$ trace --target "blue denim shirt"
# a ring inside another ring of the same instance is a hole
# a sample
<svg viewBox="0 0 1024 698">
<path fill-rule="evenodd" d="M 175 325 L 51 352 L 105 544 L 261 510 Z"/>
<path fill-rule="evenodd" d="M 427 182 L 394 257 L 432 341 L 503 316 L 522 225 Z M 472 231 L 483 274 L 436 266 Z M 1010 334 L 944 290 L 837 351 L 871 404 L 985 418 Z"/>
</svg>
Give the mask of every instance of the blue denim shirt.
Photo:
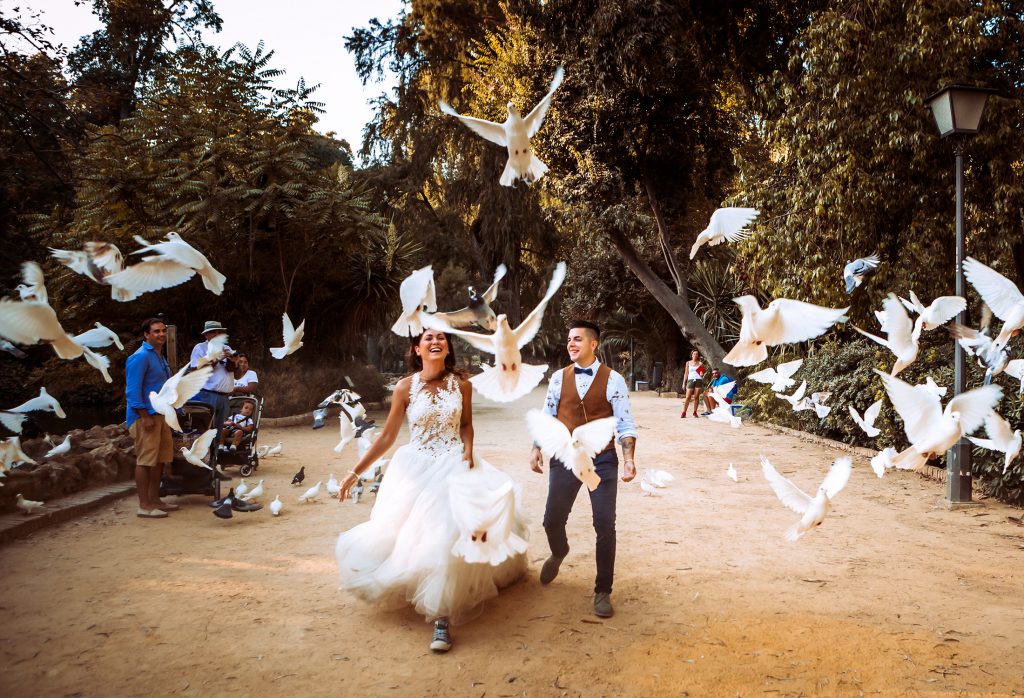
<svg viewBox="0 0 1024 698">
<path fill-rule="evenodd" d="M 127 408 L 126 425 L 129 426 L 138 418 L 137 409 L 144 409 L 151 414 L 155 413 L 149 399 L 149 392 L 159 392 L 164 383 L 171 375 L 169 367 L 163 356 L 152 346 L 144 341 L 139 349 L 128 357 L 126 364 L 126 396 Z"/>
</svg>

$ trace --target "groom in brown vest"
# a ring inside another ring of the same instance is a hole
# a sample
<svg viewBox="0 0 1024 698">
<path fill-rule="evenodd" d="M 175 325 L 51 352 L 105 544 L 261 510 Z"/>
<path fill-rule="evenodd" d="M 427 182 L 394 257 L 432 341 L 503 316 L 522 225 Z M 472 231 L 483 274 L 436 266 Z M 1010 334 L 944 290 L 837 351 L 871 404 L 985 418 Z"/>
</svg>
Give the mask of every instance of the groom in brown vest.
<svg viewBox="0 0 1024 698">
<path fill-rule="evenodd" d="M 595 355 L 601 331 L 595 323 L 579 320 L 573 322 L 568 332 L 567 351 L 573 363 L 553 374 L 550 380 L 544 411 L 560 420 L 570 431 L 587 422 L 606 417 L 616 417 L 616 431 L 623 453 L 623 482 L 630 482 L 635 476 L 634 452 L 637 432 L 630 409 L 627 386 L 622 376 L 599 362 Z M 595 582 L 594 613 L 601 617 L 610 617 L 613 613 L 610 597 L 613 579 L 616 542 L 615 529 L 618 460 L 613 438 L 604 450 L 594 458 L 594 467 L 601 483 L 590 494 L 595 532 L 597 573 Z M 582 482 L 570 470 L 553 457 L 549 464 L 549 489 L 543 524 L 547 534 L 551 555 L 541 568 L 540 581 L 546 585 L 556 578 L 561 563 L 570 551 L 565 526 Z M 538 473 L 543 472 L 543 460 L 540 448 L 535 445 L 531 457 L 531 468 Z"/>
</svg>

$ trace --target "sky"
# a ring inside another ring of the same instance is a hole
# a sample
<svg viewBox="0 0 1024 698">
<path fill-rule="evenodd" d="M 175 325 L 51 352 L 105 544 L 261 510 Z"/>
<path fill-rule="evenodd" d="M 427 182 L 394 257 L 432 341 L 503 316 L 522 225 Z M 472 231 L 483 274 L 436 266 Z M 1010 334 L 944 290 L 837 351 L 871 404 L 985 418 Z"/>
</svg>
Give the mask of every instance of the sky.
<svg viewBox="0 0 1024 698">
<path fill-rule="evenodd" d="M 287 71 L 276 82 L 283 87 L 294 87 L 300 78 L 304 78 L 307 86 L 321 84 L 311 99 L 324 102 L 326 110 L 315 127 L 322 132 L 335 131 L 337 137 L 347 140 L 356 152 L 361 144 L 363 127 L 372 116 L 368 100 L 393 87 L 393 80 L 369 84 L 364 88 L 356 74 L 352 56 L 344 49 L 344 37 L 355 27 L 364 27 L 373 16 L 383 21 L 398 16 L 403 0 L 213 0 L 214 7 L 224 22 L 221 33 L 204 32 L 204 41 L 226 50 L 239 41 L 254 50 L 260 40 L 265 41 L 265 50 L 275 51 L 270 66 Z M 0 14 L 18 6 L 42 12 L 41 22 L 55 29 L 54 41 L 73 47 L 81 36 L 95 31 L 101 26 L 91 11 L 91 1 L 76 7 L 73 0 L 0 0 Z"/>
</svg>

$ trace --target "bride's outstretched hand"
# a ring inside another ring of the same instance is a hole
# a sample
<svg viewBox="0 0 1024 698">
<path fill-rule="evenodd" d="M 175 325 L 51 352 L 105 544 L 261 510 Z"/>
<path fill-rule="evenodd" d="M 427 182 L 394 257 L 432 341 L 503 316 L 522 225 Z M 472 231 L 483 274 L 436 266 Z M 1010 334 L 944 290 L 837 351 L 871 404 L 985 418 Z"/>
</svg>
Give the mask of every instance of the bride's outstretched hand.
<svg viewBox="0 0 1024 698">
<path fill-rule="evenodd" d="M 344 503 L 347 498 L 349 497 L 351 488 L 357 483 L 356 477 L 350 474 L 342 481 L 338 496 L 339 502 Z"/>
</svg>

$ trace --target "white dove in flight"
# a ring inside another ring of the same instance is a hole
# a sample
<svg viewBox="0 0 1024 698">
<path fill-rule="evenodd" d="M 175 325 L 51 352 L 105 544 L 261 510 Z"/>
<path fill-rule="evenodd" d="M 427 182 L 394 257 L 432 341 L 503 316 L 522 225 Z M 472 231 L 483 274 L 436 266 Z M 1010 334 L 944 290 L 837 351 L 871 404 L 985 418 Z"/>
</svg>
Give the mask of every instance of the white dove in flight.
<svg viewBox="0 0 1024 698">
<path fill-rule="evenodd" d="M 894 464 L 899 469 L 916 470 L 927 463 L 928 459 L 944 453 L 962 437 L 978 429 L 1002 396 L 1002 389 L 997 385 L 984 386 L 970 390 L 951 399 L 943 411 L 939 397 L 926 390 L 920 389 L 894 377 L 875 370 L 882 380 L 893 406 L 904 422 L 904 430 L 911 445 L 892 459 Z"/>
<path fill-rule="evenodd" d="M 700 247 L 705 244 L 715 246 L 725 242 L 733 243 L 746 239 L 752 232 L 746 228 L 759 214 L 759 210 L 752 208 L 727 207 L 718 209 L 712 214 L 709 224 L 697 237 L 691 248 L 689 259 L 694 259 Z"/>
<path fill-rule="evenodd" d="M 926 307 L 911 289 L 909 301 L 900 297 L 900 302 L 911 312 L 917 313 L 919 317 L 914 324 L 920 323 L 923 330 L 928 331 L 933 330 L 949 321 L 966 308 L 967 302 L 962 296 L 941 296 L 936 298 Z"/>
<path fill-rule="evenodd" d="M 71 437 L 69 433 L 60 444 L 55 446 L 47 452 L 43 457 L 47 459 L 70 452 L 71 448 Z"/>
<path fill-rule="evenodd" d="M 895 295 L 890 293 L 883 304 L 886 322 L 887 339 L 883 339 L 857 327 L 853 326 L 856 331 L 874 341 L 888 348 L 897 357 L 890 375 L 897 375 L 916 360 L 919 349 L 919 339 L 922 327 L 920 323 L 916 325 L 912 323 L 906 310 Z"/>
<path fill-rule="evenodd" d="M 1005 347 L 1011 337 L 1016 336 L 1024 326 L 1024 295 L 1012 281 L 993 269 L 971 257 L 967 257 L 963 264 L 963 270 L 966 277 L 995 315 L 1004 322 L 1002 329 L 994 341 L 997 349 Z"/>
<path fill-rule="evenodd" d="M 340 438 L 339 443 L 333 448 L 334 452 L 340 454 L 344 450 L 345 446 L 355 438 L 355 430 L 352 420 L 346 414 L 342 413 L 339 416 L 339 434 Z"/>
<path fill-rule="evenodd" d="M 493 489 L 482 489 L 478 473 L 468 470 L 448 478 L 448 486 L 453 502 L 459 502 L 458 506 L 452 506 L 451 513 L 460 534 L 449 552 L 469 563 L 481 563 L 497 566 L 509 558 L 526 551 L 528 542 L 514 531 L 517 491 L 515 484 L 510 479 Z"/>
<path fill-rule="evenodd" d="M 821 335 L 837 322 L 845 321 L 848 308 L 836 309 L 826 308 L 812 304 L 783 298 L 771 301 L 763 310 L 754 296 L 747 295 L 732 299 L 741 308 L 742 318 L 739 341 L 724 358 L 724 362 L 737 367 L 756 365 L 767 358 L 769 346 L 806 341 Z"/>
<path fill-rule="evenodd" d="M 66 414 L 57 400 L 47 392 L 45 387 L 41 387 L 38 396 L 27 401 L 15 407 L 9 408 L 6 412 L 27 413 L 37 411 L 52 412 L 60 419 L 66 418 Z"/>
<path fill-rule="evenodd" d="M 195 466 L 209 470 L 213 470 L 206 460 L 217 433 L 217 429 L 209 429 L 198 437 L 189 448 L 181 447 L 180 450 L 182 455 L 186 461 Z"/>
<path fill-rule="evenodd" d="M 451 326 L 458 328 L 467 327 L 475 323 L 486 330 L 493 332 L 497 326 L 497 318 L 490 304 L 496 300 L 499 282 L 505 277 L 507 270 L 505 265 L 501 263 L 496 270 L 494 279 L 491 286 L 481 295 L 477 295 L 473 287 L 469 288 L 470 301 L 467 307 L 449 312 L 441 312 L 434 314 Z"/>
<path fill-rule="evenodd" d="M 157 413 L 163 415 L 166 422 L 174 431 L 181 432 L 182 430 L 177 419 L 176 409 L 181 407 L 190 399 L 199 392 L 214 370 L 209 365 L 186 374 L 189 368 L 187 364 L 175 374 L 166 380 L 158 392 L 152 390 L 148 396 L 152 406 Z"/>
<path fill-rule="evenodd" d="M 875 272 L 881 261 L 876 253 L 867 257 L 856 259 L 849 262 L 844 266 L 843 273 L 847 295 L 852 294 L 857 287 L 859 287 L 867 276 Z"/>
<path fill-rule="evenodd" d="M 109 283 L 108 277 L 123 270 L 123 256 L 115 244 L 91 241 L 84 243 L 82 251 L 72 251 L 49 248 L 53 257 L 77 273 L 85 276 L 98 283 L 111 286 L 111 296 L 114 300 L 125 302 L 133 300 L 141 294 Z"/>
<path fill-rule="evenodd" d="M 73 337 L 73 340 L 84 347 L 95 349 L 104 348 L 112 344 L 116 345 L 119 351 L 123 351 L 124 347 L 117 334 L 99 322 L 96 322 L 94 328 Z"/>
<path fill-rule="evenodd" d="M 939 386 L 931 376 L 927 376 L 924 384 L 915 385 L 915 388 L 929 392 L 937 397 L 941 397 L 945 396 L 948 390 L 946 386 Z"/>
<path fill-rule="evenodd" d="M 213 267 L 205 255 L 189 244 L 174 231 L 167 233 L 163 241 L 151 243 L 136 235 L 135 240 L 142 248 L 131 253 L 136 254 L 154 253 L 143 257 L 142 261 L 106 277 L 107 283 L 140 294 L 175 286 L 185 282 L 198 272 L 206 289 L 217 295 L 222 294 L 226 277 Z"/>
<path fill-rule="evenodd" d="M 431 266 L 426 266 L 410 274 L 400 285 L 400 296 L 402 307 L 402 314 L 392 327 L 393 332 L 404 338 L 417 336 L 423 333 L 423 313 L 434 313 L 437 309 L 435 285 Z"/>
<path fill-rule="evenodd" d="M 1020 429 L 1013 430 L 1009 422 L 992 410 L 985 418 L 984 423 L 987 439 L 982 439 L 968 436 L 969 441 L 982 448 L 1005 453 L 1003 473 L 1005 476 L 1009 467 L 1020 454 L 1022 445 L 1022 437 Z"/>
<path fill-rule="evenodd" d="M 825 405 L 825 401 L 830 398 L 832 392 L 828 391 L 813 392 L 810 396 L 805 398 L 794 406 L 794 411 L 814 410 L 819 419 L 825 418 L 831 411 L 831 406 Z"/>
<path fill-rule="evenodd" d="M 800 386 L 792 394 L 787 395 L 777 392 L 775 393 L 776 397 L 785 400 L 790 403 L 794 411 L 800 411 L 799 405 L 803 402 L 807 386 L 806 381 L 802 381 Z"/>
<path fill-rule="evenodd" d="M 0 335 L 15 344 L 32 345 L 40 341 L 51 344 L 58 357 L 64 359 L 73 359 L 82 355 L 84 349 L 64 331 L 53 309 L 46 300 L 45 286 L 36 289 L 32 296 L 41 297 L 45 300 L 16 301 L 7 299 L 0 300 Z M 27 262 L 22 265 L 23 276 L 27 282 L 37 286 L 41 285 L 42 271 L 36 262 Z"/>
<path fill-rule="evenodd" d="M 733 428 L 740 428 L 742 421 L 740 417 L 733 415 L 731 406 L 726 397 L 735 385 L 735 381 L 734 381 L 710 388 L 708 394 L 716 404 L 714 408 L 706 417 L 711 421 L 729 424 Z"/>
<path fill-rule="evenodd" d="M 15 287 L 19 294 L 20 300 L 30 302 L 48 303 L 48 294 L 45 284 L 45 279 L 41 268 L 38 263 L 32 262 L 27 262 L 22 265 L 22 283 Z"/>
<path fill-rule="evenodd" d="M 501 185 L 511 187 L 519 178 L 530 184 L 540 179 L 546 172 L 548 168 L 534 153 L 529 140 L 538 132 L 551 103 L 554 93 L 561 83 L 564 76 L 564 69 L 560 65 L 556 70 L 549 91 L 524 119 L 510 100 L 507 104 L 508 117 L 502 124 L 460 114 L 445 102 L 439 102 L 440 111 L 457 118 L 466 126 L 487 140 L 507 148 L 509 158 L 499 181 Z"/>
<path fill-rule="evenodd" d="M 307 502 L 314 501 L 319 495 L 322 481 L 318 481 L 314 486 L 310 488 L 302 495 L 298 499 L 299 502 Z"/>
<path fill-rule="evenodd" d="M 1015 359 L 1007 363 L 1004 370 L 1006 374 L 1020 381 L 1020 394 L 1024 396 L 1024 359 Z"/>
<path fill-rule="evenodd" d="M 12 436 L 1 442 L 0 443 L 0 460 L 5 470 L 16 464 L 21 463 L 37 464 L 37 462 L 30 458 L 22 451 L 19 436 Z"/>
<path fill-rule="evenodd" d="M 779 499 L 786 507 L 797 513 L 802 514 L 800 520 L 786 531 L 785 538 L 790 541 L 796 541 L 810 530 L 822 524 L 830 511 L 832 499 L 845 487 L 852 471 L 852 464 L 849 458 L 838 458 L 833 464 L 814 497 L 809 496 L 790 481 L 777 472 L 768 459 L 762 456 L 761 460 L 764 475 Z"/>
<path fill-rule="evenodd" d="M 556 458 L 593 492 L 600 484 L 600 479 L 593 467 L 593 458 L 605 448 L 613 440 L 616 420 L 613 416 L 591 421 L 574 429 L 571 434 L 568 429 L 561 421 L 539 410 L 534 409 L 527 412 L 526 419 L 530 434 L 546 456 Z"/>
<path fill-rule="evenodd" d="M 887 447 L 871 458 L 870 462 L 872 469 L 878 478 L 882 478 L 886 470 L 894 468 L 893 458 L 899 455 L 895 448 Z"/>
<path fill-rule="evenodd" d="M 876 428 L 874 424 L 880 413 L 882 405 L 882 400 L 878 400 L 870 405 L 865 411 L 863 417 L 858 413 L 852 405 L 848 405 L 848 410 L 851 417 L 858 426 L 865 432 L 867 436 L 873 438 L 880 433 L 880 429 Z"/>
<path fill-rule="evenodd" d="M 207 341 L 206 353 L 197 359 L 196 364 L 197 369 L 215 365 L 220 361 L 225 358 L 230 349 L 227 343 L 229 339 L 228 333 L 220 333 Z"/>
<path fill-rule="evenodd" d="M 748 379 L 753 380 L 760 383 L 771 384 L 771 391 L 780 392 L 794 385 L 795 381 L 792 377 L 799 369 L 802 365 L 804 359 L 797 359 L 784 363 L 780 364 L 774 368 L 767 368 L 749 375 Z"/>
<path fill-rule="evenodd" d="M 453 328 L 435 316 L 425 316 L 422 321 L 428 326 L 462 338 L 479 350 L 494 354 L 495 362 L 493 366 L 482 365 L 483 373 L 471 376 L 470 381 L 483 396 L 496 402 L 511 402 L 525 395 L 539 383 L 548 366 L 523 364 L 520 349 L 531 341 L 540 329 L 546 305 L 560 287 L 565 277 L 566 265 L 560 261 L 556 266 L 545 295 L 534 309 L 517 328 L 511 330 L 505 314 L 499 315 L 496 330 L 493 335 L 483 335 Z"/>
<path fill-rule="evenodd" d="M 287 313 L 283 313 L 283 347 L 273 348 L 269 350 L 272 356 L 277 359 L 282 359 L 298 350 L 303 344 L 302 340 L 304 333 L 304 319 L 297 328 L 293 325 Z"/>
<path fill-rule="evenodd" d="M 109 373 L 110 359 L 106 356 L 93 351 L 87 347 L 83 347 L 83 356 L 89 365 L 99 370 L 104 379 L 108 383 L 112 383 L 112 378 Z"/>
</svg>

